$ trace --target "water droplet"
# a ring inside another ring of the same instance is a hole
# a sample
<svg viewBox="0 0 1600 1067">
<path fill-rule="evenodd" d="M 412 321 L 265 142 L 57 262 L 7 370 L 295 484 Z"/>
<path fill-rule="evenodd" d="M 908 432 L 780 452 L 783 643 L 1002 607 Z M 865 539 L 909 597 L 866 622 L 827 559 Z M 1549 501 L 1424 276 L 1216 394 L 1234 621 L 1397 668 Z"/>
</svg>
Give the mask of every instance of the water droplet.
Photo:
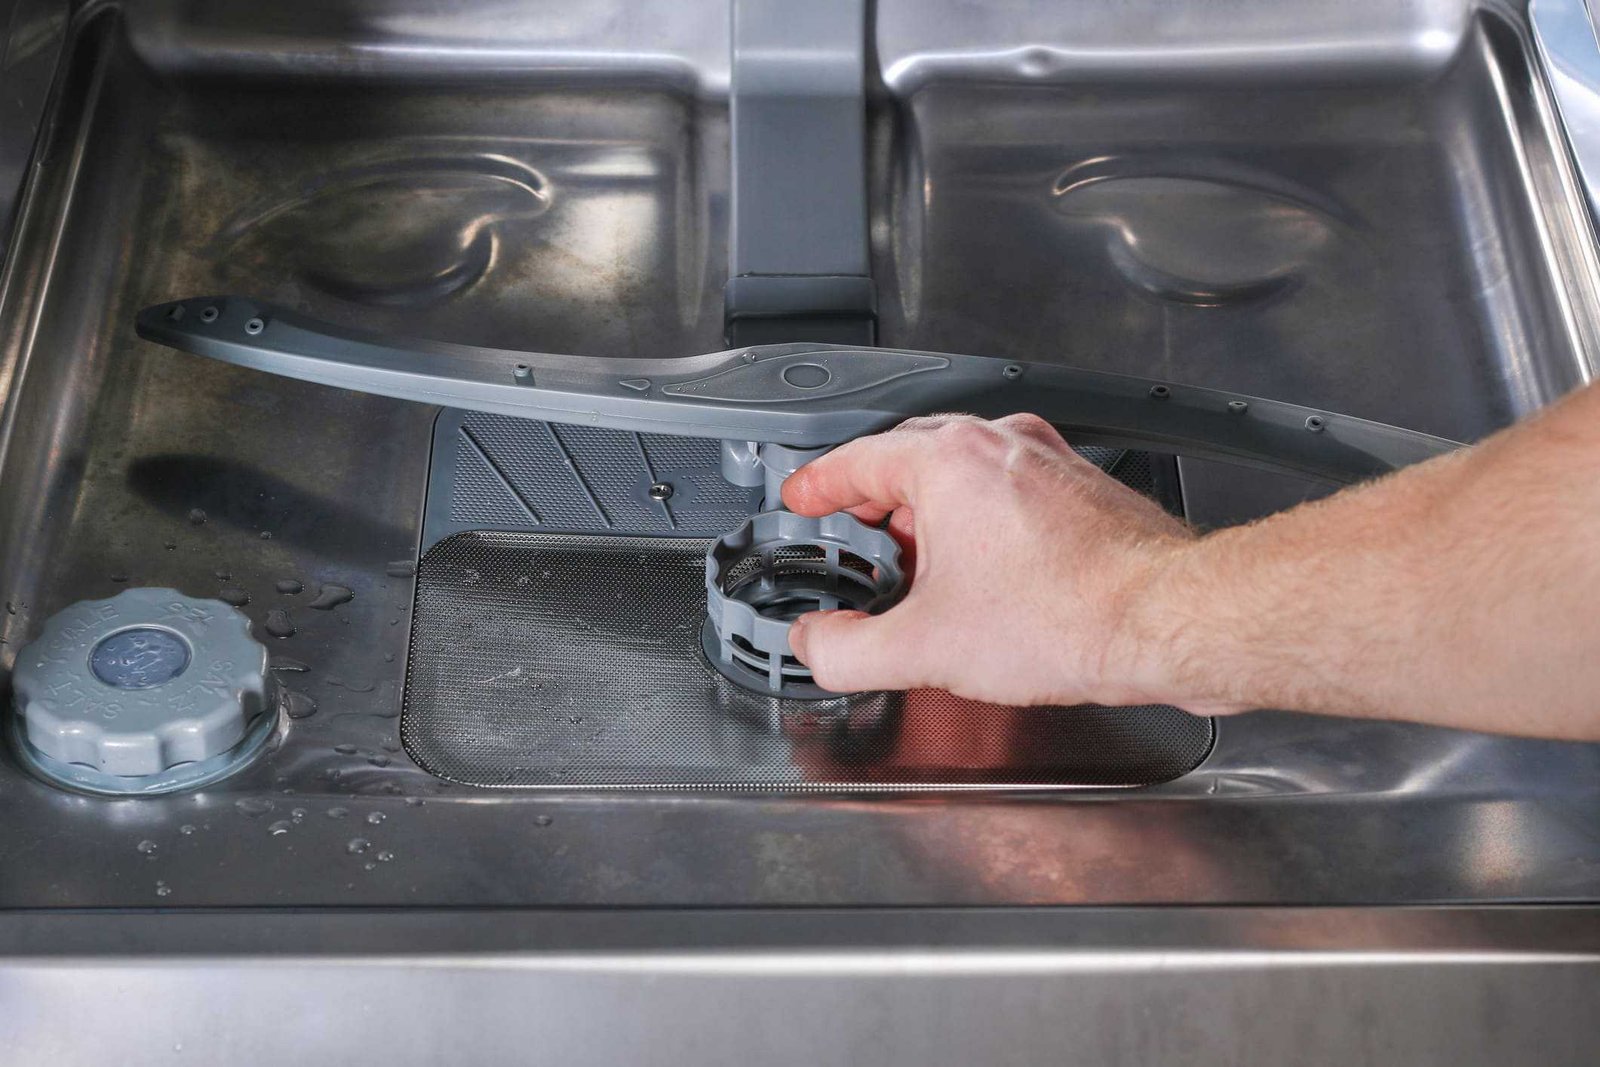
<svg viewBox="0 0 1600 1067">
<path fill-rule="evenodd" d="M 278 593 L 284 595 L 296 595 L 303 591 L 304 586 L 299 580 L 292 578 L 282 579 L 275 582 L 275 588 Z"/>
<path fill-rule="evenodd" d="M 163 897 L 169 896 L 172 891 L 171 887 L 163 883 L 158 881 L 155 888 L 156 895 Z"/>
<path fill-rule="evenodd" d="M 401 787 L 397 784 L 389 781 L 381 786 L 379 791 L 386 795 L 395 796 L 401 795 L 403 791 Z"/>
<path fill-rule="evenodd" d="M 273 810 L 274 806 L 273 801 L 257 797 L 245 797 L 235 802 L 235 808 L 241 814 L 250 818 L 257 818 Z"/>
<path fill-rule="evenodd" d="M 383 812 L 373 811 L 367 815 L 365 821 L 371 825 L 380 825 L 386 820 L 386 816 Z"/>
<path fill-rule="evenodd" d="M 273 536 L 270 531 L 262 530 L 259 535 L 261 540 L 270 540 Z"/>
<path fill-rule="evenodd" d="M 384 660 L 386 662 L 393 662 L 395 658 L 394 653 L 385 653 Z"/>
<path fill-rule="evenodd" d="M 333 751 L 338 754 L 347 756 L 353 755 L 357 752 L 357 748 L 354 744 L 343 743 L 333 746 Z"/>
<path fill-rule="evenodd" d="M 272 609 L 267 614 L 264 627 L 269 636 L 280 639 L 291 637 L 296 633 L 296 628 L 288 612 L 282 609 Z"/>
<path fill-rule="evenodd" d="M 380 744 L 383 749 L 392 753 L 399 752 L 402 746 L 398 739 L 394 738 L 385 738 Z"/>
<path fill-rule="evenodd" d="M 172 540 L 168 540 L 164 542 L 164 548 L 169 551 L 174 551 L 177 547 L 176 541 Z"/>
<path fill-rule="evenodd" d="M 417 797 L 408 797 L 404 800 L 406 805 L 412 807 L 420 807 L 424 805 L 424 801 L 423 798 Z"/>
<path fill-rule="evenodd" d="M 305 808 L 293 808 L 290 814 L 292 822 L 298 823 L 302 822 L 308 814 Z"/>
<path fill-rule="evenodd" d="M 535 817 L 534 822 L 539 827 L 547 827 L 553 824 L 553 817 L 546 815 L 540 815 Z"/>
<path fill-rule="evenodd" d="M 191 525 L 199 526 L 205 524 L 208 517 L 206 511 L 197 507 L 192 509 L 188 512 L 187 519 Z"/>
<path fill-rule="evenodd" d="M 197 828 L 192 824 L 183 824 L 179 829 L 180 835 L 189 836 L 197 832 Z"/>
<path fill-rule="evenodd" d="M 326 814 L 329 818 L 340 819 L 347 817 L 349 813 L 348 809 L 343 807 L 336 806 L 328 809 Z"/>
<path fill-rule="evenodd" d="M 309 665 L 288 656 L 274 656 L 270 665 L 270 670 L 294 672 L 308 672 L 310 669 Z"/>
<path fill-rule="evenodd" d="M 376 754 L 368 758 L 368 762 L 372 765 L 380 768 L 387 767 L 391 764 L 391 760 L 389 756 L 381 754 Z"/>
<path fill-rule="evenodd" d="M 221 582 L 226 582 L 231 580 L 232 574 L 228 569 L 223 568 L 219 568 L 214 571 L 214 575 L 217 580 Z"/>
<path fill-rule="evenodd" d="M 361 837 L 357 837 L 349 840 L 346 846 L 347 853 L 354 855 L 365 853 L 370 849 L 371 844 L 368 839 Z"/>
<path fill-rule="evenodd" d="M 376 862 L 369 861 L 364 864 L 364 870 L 370 871 L 376 869 Z"/>
<path fill-rule="evenodd" d="M 140 853 L 147 856 L 152 856 L 158 851 L 158 844 L 152 840 L 146 839 L 139 841 L 135 849 Z"/>
<path fill-rule="evenodd" d="M 268 826 L 268 833 L 273 836 L 279 836 L 287 833 L 292 829 L 293 823 L 289 820 L 276 820 Z"/>
<path fill-rule="evenodd" d="M 250 603 L 250 597 L 247 591 L 235 586 L 227 586 L 218 591 L 217 598 L 225 603 L 235 607 L 242 607 Z"/>
<path fill-rule="evenodd" d="M 322 585 L 317 595 L 310 605 L 313 609 L 326 611 L 352 600 L 355 594 L 349 587 L 332 583 Z"/>
<path fill-rule="evenodd" d="M 389 851 L 385 850 L 375 853 L 375 859 L 379 862 L 389 862 L 393 860 L 394 854 Z"/>
<path fill-rule="evenodd" d="M 410 577 L 416 573 L 416 566 L 414 561 L 408 559 L 388 562 L 384 571 L 388 577 Z"/>
<path fill-rule="evenodd" d="M 318 703 L 307 694 L 292 690 L 284 689 L 283 694 L 283 703 L 286 715 L 292 719 L 303 719 L 314 715 L 318 710 Z"/>
</svg>

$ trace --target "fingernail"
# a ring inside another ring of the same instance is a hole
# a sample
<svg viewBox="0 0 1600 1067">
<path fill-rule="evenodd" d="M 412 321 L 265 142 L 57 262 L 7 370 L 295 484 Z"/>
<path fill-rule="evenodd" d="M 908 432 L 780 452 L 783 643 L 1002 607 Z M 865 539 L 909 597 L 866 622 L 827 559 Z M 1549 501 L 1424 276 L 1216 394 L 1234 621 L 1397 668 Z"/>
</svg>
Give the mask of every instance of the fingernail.
<svg viewBox="0 0 1600 1067">
<path fill-rule="evenodd" d="M 803 662 L 805 661 L 804 651 L 804 633 L 806 625 L 805 621 L 808 616 L 801 616 L 790 624 L 788 639 L 789 646 L 792 653 Z"/>
</svg>

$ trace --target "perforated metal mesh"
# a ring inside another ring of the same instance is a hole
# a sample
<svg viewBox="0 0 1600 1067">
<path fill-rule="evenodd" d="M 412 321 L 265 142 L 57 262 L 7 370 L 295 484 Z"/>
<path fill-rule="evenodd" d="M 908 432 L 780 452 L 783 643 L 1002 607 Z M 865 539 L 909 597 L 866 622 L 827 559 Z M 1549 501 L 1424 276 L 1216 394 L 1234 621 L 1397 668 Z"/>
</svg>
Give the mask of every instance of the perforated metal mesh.
<svg viewBox="0 0 1600 1067">
<path fill-rule="evenodd" d="M 1095 462 L 1114 477 L 1140 492 L 1149 493 L 1153 491 L 1155 482 L 1154 467 L 1150 453 L 1141 451 L 1128 450 L 1118 452 L 1114 458 L 1108 463 Z"/>
<path fill-rule="evenodd" d="M 1002 708 L 931 691 L 863 695 L 816 703 L 762 698 L 727 681 L 706 664 L 697 639 L 704 613 L 703 562 L 707 541 L 471 532 L 441 540 L 421 560 L 403 726 L 406 747 L 423 766 L 442 777 L 481 786 L 635 788 L 679 786 L 755 790 L 827 789 L 844 791 L 977 786 L 1134 785 L 1171 779 L 1196 766 L 1212 744 L 1212 723 L 1171 708 Z"/>
</svg>

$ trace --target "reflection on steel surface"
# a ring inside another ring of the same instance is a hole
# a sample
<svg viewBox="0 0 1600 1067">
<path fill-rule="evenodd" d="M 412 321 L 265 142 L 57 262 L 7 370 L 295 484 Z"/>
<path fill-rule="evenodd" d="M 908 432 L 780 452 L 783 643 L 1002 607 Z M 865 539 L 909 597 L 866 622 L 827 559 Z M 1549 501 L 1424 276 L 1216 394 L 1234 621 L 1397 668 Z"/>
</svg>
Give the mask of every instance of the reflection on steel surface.
<svg viewBox="0 0 1600 1067">
<path fill-rule="evenodd" d="M 383 159 L 317 175 L 298 189 L 246 207 L 218 233 L 214 255 L 222 261 L 272 262 L 292 266 L 304 283 L 328 295 L 359 303 L 403 307 L 443 301 L 482 281 L 508 237 L 519 244 L 535 238 L 527 224 L 549 209 L 551 194 L 546 178 L 521 160 L 485 153 L 455 156 L 387 154 Z"/>
</svg>

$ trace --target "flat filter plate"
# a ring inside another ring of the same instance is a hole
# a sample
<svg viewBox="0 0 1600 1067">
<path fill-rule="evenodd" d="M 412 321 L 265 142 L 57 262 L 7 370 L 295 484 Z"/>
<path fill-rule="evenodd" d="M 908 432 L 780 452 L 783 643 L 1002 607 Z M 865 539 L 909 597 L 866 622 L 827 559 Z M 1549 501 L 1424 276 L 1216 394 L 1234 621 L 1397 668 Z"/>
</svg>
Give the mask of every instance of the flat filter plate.
<svg viewBox="0 0 1600 1067">
<path fill-rule="evenodd" d="M 932 691 L 865 694 L 817 702 L 772 699 L 739 688 L 709 667 L 701 647 L 705 539 L 470 531 L 449 536 L 430 547 L 420 562 L 403 724 L 404 743 L 417 762 L 442 778 L 487 787 L 861 791 L 985 787 L 1128 786 L 1164 781 L 1185 773 L 1205 758 L 1213 739 L 1213 723 L 1170 707 L 998 707 Z"/>
</svg>

